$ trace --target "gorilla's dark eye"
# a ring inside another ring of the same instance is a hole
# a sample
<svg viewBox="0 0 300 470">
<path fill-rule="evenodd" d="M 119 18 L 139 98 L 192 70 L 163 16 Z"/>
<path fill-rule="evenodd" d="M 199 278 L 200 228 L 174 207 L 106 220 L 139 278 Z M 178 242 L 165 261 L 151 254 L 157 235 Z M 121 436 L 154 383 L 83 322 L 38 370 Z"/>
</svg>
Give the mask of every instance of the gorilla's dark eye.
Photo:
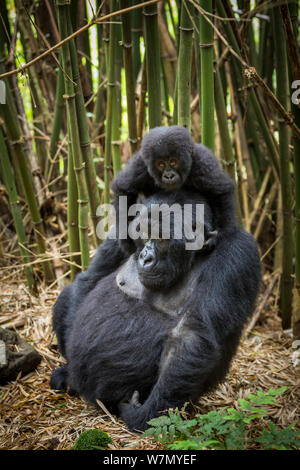
<svg viewBox="0 0 300 470">
<path fill-rule="evenodd" d="M 168 240 L 164 239 L 158 239 L 157 238 L 156 243 L 160 251 L 166 251 L 168 247 Z"/>
<path fill-rule="evenodd" d="M 171 167 L 177 169 L 179 165 L 178 159 L 174 158 L 173 158 L 169 160 L 169 163 Z"/>
<path fill-rule="evenodd" d="M 162 160 L 160 160 L 156 162 L 156 165 L 159 171 L 163 172 L 165 168 L 165 162 Z"/>
</svg>

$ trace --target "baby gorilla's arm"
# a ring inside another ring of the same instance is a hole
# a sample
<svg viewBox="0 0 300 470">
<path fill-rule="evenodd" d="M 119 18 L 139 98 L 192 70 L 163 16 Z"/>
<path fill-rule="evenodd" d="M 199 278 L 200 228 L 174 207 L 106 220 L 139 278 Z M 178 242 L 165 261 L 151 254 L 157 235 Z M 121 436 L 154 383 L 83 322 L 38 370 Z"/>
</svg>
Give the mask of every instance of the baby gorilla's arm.
<svg viewBox="0 0 300 470">
<path fill-rule="evenodd" d="M 129 209 L 131 205 L 135 204 L 137 201 L 138 195 L 141 191 L 146 195 L 150 195 L 155 191 L 153 178 L 149 174 L 146 166 L 142 159 L 140 152 L 134 154 L 123 170 L 118 173 L 112 183 L 112 189 L 115 194 L 115 206 L 117 222 L 117 228 L 119 224 L 119 212 L 120 196 L 127 196 L 127 208 Z M 125 239 L 120 239 L 119 243 L 124 252 L 129 254 L 135 252 L 135 246 L 133 241 L 128 237 Z M 131 221 L 127 219 L 127 225 Z"/>
<path fill-rule="evenodd" d="M 236 227 L 236 219 L 234 193 L 235 183 L 220 166 L 214 154 L 207 148 L 200 144 L 195 144 L 193 156 L 193 162 L 190 177 L 187 182 L 188 186 L 192 186 L 202 194 L 206 196 L 213 211 L 214 219 L 214 225 L 218 231 L 217 237 L 217 241 L 232 232 Z"/>
</svg>

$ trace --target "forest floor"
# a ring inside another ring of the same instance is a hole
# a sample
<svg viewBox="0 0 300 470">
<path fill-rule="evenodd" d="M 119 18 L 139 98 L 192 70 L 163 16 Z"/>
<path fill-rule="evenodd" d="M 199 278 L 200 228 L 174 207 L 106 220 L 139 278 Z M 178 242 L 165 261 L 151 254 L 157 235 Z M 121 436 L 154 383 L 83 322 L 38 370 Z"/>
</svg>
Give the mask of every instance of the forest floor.
<svg viewBox="0 0 300 470">
<path fill-rule="evenodd" d="M 1 281 L 0 296 L 0 326 L 12 328 L 25 339 L 31 343 L 42 356 L 42 361 L 35 371 L 0 388 L 0 449 L 70 449 L 81 432 L 93 428 L 98 428 L 109 433 L 114 443 L 111 449 L 160 449 L 159 444 L 153 443 L 151 438 L 142 438 L 137 434 L 131 433 L 121 421 L 114 417 L 96 409 L 86 403 L 80 398 L 52 391 L 49 384 L 52 369 L 63 363 L 55 348 L 55 341 L 51 324 L 51 310 L 59 292 L 59 289 L 41 289 L 39 298 L 30 296 L 23 280 L 11 281 Z M 213 393 L 201 398 L 198 411 L 205 412 L 227 406 L 235 406 L 239 397 L 246 398 L 249 393 L 256 393 L 258 389 L 266 392 L 272 387 L 288 386 L 288 392 L 278 398 L 276 405 L 269 406 L 269 418 L 280 425 L 286 426 L 299 420 L 300 408 L 299 365 L 295 367 L 292 361 L 292 337 L 290 331 L 282 331 L 279 319 L 270 299 L 270 304 L 266 304 L 258 322 L 250 333 L 244 335 L 226 381 Z"/>
</svg>

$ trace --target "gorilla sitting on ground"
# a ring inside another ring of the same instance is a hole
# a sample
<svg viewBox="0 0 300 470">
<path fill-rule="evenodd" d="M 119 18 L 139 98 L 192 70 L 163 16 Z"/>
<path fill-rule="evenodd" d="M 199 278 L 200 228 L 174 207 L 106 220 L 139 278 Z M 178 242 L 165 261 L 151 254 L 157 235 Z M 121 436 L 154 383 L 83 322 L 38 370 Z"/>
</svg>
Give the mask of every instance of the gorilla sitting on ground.
<svg viewBox="0 0 300 470">
<path fill-rule="evenodd" d="M 86 295 L 78 309 L 72 303 L 72 290 L 68 285 L 59 297 L 54 309 L 53 323 L 58 339 L 60 350 L 67 360 L 67 364 L 52 373 L 51 388 L 76 392 L 96 406 L 98 398 L 113 412 L 119 411 L 121 416 L 131 430 L 145 430 L 149 420 L 169 408 L 182 407 L 188 400 L 195 400 L 224 380 L 239 341 L 243 327 L 253 310 L 260 283 L 260 262 L 256 244 L 252 236 L 237 227 L 231 234 L 221 240 L 212 252 L 186 250 L 186 239 L 154 240 L 143 239 L 136 241 L 136 251 L 114 272 L 101 279 L 93 290 Z M 203 203 L 203 199 L 197 194 L 181 190 L 177 192 L 160 192 L 147 199 L 148 208 L 152 204 Z M 205 212 L 209 219 L 212 215 L 206 204 Z M 210 223 L 206 216 L 206 226 Z"/>
</svg>

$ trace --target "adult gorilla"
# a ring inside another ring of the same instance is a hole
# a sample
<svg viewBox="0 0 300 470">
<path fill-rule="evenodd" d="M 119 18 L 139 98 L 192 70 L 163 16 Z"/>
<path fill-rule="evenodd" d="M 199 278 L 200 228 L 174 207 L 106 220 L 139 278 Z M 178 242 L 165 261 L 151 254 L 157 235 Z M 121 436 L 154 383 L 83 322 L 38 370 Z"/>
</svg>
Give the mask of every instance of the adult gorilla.
<svg viewBox="0 0 300 470">
<path fill-rule="evenodd" d="M 65 353 L 67 364 L 53 372 L 51 382 L 52 389 L 64 389 L 68 387 L 96 406 L 98 398 L 114 413 L 119 406 L 120 414 L 130 429 L 144 430 L 149 420 L 168 408 L 181 407 L 186 401 L 195 400 L 224 380 L 239 341 L 242 330 L 253 309 L 260 282 L 260 262 L 256 244 L 251 235 L 238 228 L 230 235 L 221 240 L 212 252 L 185 250 L 185 240 L 151 240 L 139 241 L 136 252 L 116 271 L 100 280 L 96 286 L 83 300 L 78 310 L 67 308 L 72 299 L 64 295 L 54 313 L 53 321 L 61 351 Z M 168 204 L 190 202 L 190 194 L 181 190 L 176 193 L 158 193 L 150 198 L 147 203 Z M 199 195 L 192 194 L 193 203 L 203 202 Z M 137 389 L 141 404 L 137 403 Z"/>
</svg>

